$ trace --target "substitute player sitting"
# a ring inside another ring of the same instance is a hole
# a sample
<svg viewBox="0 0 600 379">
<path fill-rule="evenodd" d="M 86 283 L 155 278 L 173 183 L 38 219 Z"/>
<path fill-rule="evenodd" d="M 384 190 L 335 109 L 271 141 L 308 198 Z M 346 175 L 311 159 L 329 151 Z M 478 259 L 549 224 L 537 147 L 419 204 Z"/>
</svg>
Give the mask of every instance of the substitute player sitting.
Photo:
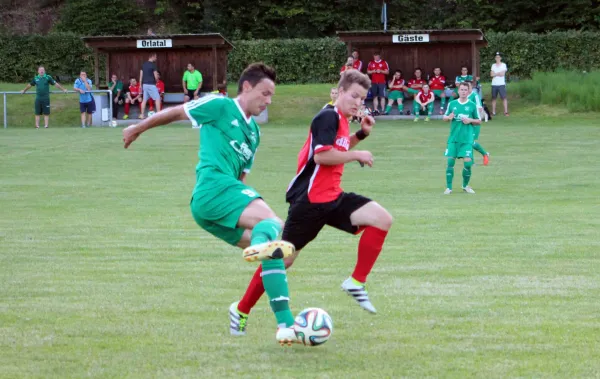
<svg viewBox="0 0 600 379">
<path fill-rule="evenodd" d="M 137 125 L 124 129 L 124 142 L 126 148 L 148 129 L 182 120 L 189 120 L 196 125 L 200 124 L 200 161 L 196 168 L 196 183 L 190 204 L 192 214 L 197 224 L 208 232 L 231 245 L 243 248 L 243 256 L 246 261 L 262 260 L 262 280 L 277 320 L 278 329 L 275 339 L 282 344 L 290 344 L 297 341 L 293 326 L 294 318 L 289 308 L 289 293 L 283 258 L 291 256 L 294 252 L 294 246 L 288 242 L 276 241 L 283 224 L 255 189 L 245 184 L 246 176 L 250 171 L 260 139 L 260 129 L 252 117 L 260 115 L 270 103 L 275 90 L 276 73 L 273 69 L 261 63 L 254 63 L 247 67 L 241 75 L 238 86 L 238 98 L 232 99 L 227 97 L 210 95 L 160 112 Z"/>
<path fill-rule="evenodd" d="M 473 76 L 468 74 L 468 67 L 466 66 L 461 66 L 461 73 L 455 79 L 455 87 L 453 96 L 457 98 L 459 97 L 458 88 L 461 83 L 469 81 L 473 81 Z"/>
<path fill-rule="evenodd" d="M 462 158 L 464 163 L 463 174 L 463 191 L 470 194 L 476 193 L 469 185 L 471 174 L 471 168 L 473 164 L 472 157 L 473 135 L 473 126 L 481 123 L 476 104 L 468 100 L 469 86 L 467 83 L 460 83 L 458 89 L 459 95 L 459 99 L 451 101 L 445 114 L 442 120 L 451 122 L 450 133 L 447 142 L 447 148 L 445 154 L 447 158 L 446 179 L 446 189 L 444 193 L 447 195 L 452 193 L 452 185 L 454 173 L 454 167 L 456 158 Z"/>
<path fill-rule="evenodd" d="M 430 119 L 431 114 L 432 115 L 434 107 L 435 95 L 430 89 L 428 84 L 424 84 L 421 91 L 415 96 L 413 104 L 413 112 L 415 116 L 414 121 L 418 122 L 421 111 L 426 111 L 427 113 L 425 120 L 427 123 Z"/>
<path fill-rule="evenodd" d="M 441 68 L 437 67 L 433 70 L 434 75 L 430 78 L 429 82 L 429 86 L 432 91 L 436 97 L 440 98 L 441 103 L 440 110 L 440 114 L 443 114 L 446 103 L 445 87 L 446 83 L 446 78 L 442 74 Z"/>
<path fill-rule="evenodd" d="M 428 83 L 422 78 L 422 71 L 419 67 L 414 70 L 414 77 L 408 81 L 407 85 L 403 88 L 406 93 L 405 98 L 409 98 L 413 97 L 418 94 L 424 85 Z"/>
<path fill-rule="evenodd" d="M 297 245 L 296 253 L 285 259 L 286 267 L 290 267 L 302 249 L 317 236 L 324 226 L 328 225 L 344 232 L 355 235 L 362 232 L 358 247 L 358 257 L 353 273 L 341 285 L 342 289 L 354 298 L 362 308 L 372 313 L 376 313 L 376 309 L 370 302 L 365 283 L 382 249 L 385 239 L 392 224 L 392 216 L 382 206 L 368 198 L 357 194 L 344 192 L 340 186 L 345 164 L 356 161 L 369 166 L 373 166 L 373 155 L 368 151 L 350 150 L 370 135 L 375 121 L 370 115 L 364 118 L 359 131 L 350 135 L 348 118 L 356 113 L 366 96 L 371 83 L 367 76 L 355 70 L 350 70 L 342 74 L 338 85 L 339 95 L 334 107 L 324 107 L 312 120 L 308 137 L 299 154 L 297 174 L 292 180 L 287 190 L 286 199 L 290 206 L 282 238 Z M 260 267 L 255 273 L 241 301 L 231 305 L 237 312 L 230 315 L 231 334 L 244 334 L 249 313 L 264 292 Z M 233 328 L 238 324 L 244 327 Z"/>
<path fill-rule="evenodd" d="M 402 76 L 402 71 L 398 69 L 394 71 L 394 75 L 388 84 L 389 88 L 388 99 L 388 103 L 385 110 L 385 115 L 389 115 L 393 105 L 394 101 L 396 101 L 398 105 L 398 110 L 402 115 L 403 109 L 403 100 L 404 98 L 403 93 L 403 89 L 405 86 L 405 81 Z"/>
<path fill-rule="evenodd" d="M 130 106 L 133 105 L 138 104 L 140 112 L 141 114 L 141 110 L 142 96 L 141 89 L 135 78 L 131 78 L 130 81 L 129 90 L 126 95 L 125 104 L 124 110 L 125 114 L 123 118 L 125 120 L 129 118 Z"/>
</svg>

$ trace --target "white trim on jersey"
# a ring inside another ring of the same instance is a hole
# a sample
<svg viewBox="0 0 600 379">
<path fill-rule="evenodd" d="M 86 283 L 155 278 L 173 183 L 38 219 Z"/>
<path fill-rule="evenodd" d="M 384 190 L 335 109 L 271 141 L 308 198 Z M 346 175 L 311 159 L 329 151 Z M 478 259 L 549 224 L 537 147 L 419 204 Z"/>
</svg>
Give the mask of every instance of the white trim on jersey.
<svg viewBox="0 0 600 379">
<path fill-rule="evenodd" d="M 312 132 L 310 135 L 309 147 L 310 146 L 309 150 L 309 154 L 305 163 L 303 167 L 299 170 L 298 174 L 294 177 L 288 186 L 286 192 L 289 191 L 294 184 L 297 179 L 303 172 L 313 155 L 312 140 Z"/>
<path fill-rule="evenodd" d="M 213 95 L 208 95 L 203 97 L 196 100 L 193 100 L 184 104 L 184 110 L 187 116 L 190 120 L 192 123 L 193 127 L 202 127 L 202 125 L 198 125 L 197 121 L 191 116 L 190 111 L 191 110 L 196 108 L 210 101 L 221 98 L 221 99 L 224 97 Z"/>
<path fill-rule="evenodd" d="M 239 103 L 239 101 L 237 97 L 233 100 L 237 107 L 240 113 L 243 117 L 246 122 L 246 123 L 250 124 L 252 117 L 246 117 L 245 113 L 241 107 Z"/>
<path fill-rule="evenodd" d="M 314 172 L 310 179 L 307 191 L 307 196 L 309 196 L 310 192 L 311 189 L 315 178 L 319 170 L 320 166 L 319 164 L 316 164 Z"/>
</svg>

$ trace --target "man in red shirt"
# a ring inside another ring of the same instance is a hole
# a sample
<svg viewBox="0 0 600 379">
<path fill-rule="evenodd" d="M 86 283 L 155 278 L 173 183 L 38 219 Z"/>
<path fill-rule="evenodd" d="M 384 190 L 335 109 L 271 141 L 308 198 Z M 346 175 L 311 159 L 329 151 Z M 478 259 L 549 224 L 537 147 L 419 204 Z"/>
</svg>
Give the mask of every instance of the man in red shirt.
<svg viewBox="0 0 600 379">
<path fill-rule="evenodd" d="M 354 61 L 353 57 L 348 57 L 347 60 L 347 62 L 342 66 L 340 70 L 340 74 L 349 69 L 355 68 L 354 67 Z"/>
<path fill-rule="evenodd" d="M 429 84 L 424 84 L 421 90 L 417 95 L 415 95 L 413 107 L 413 112 L 415 117 L 414 120 L 416 123 L 419 119 L 420 112 L 427 110 L 427 115 L 424 121 L 428 122 L 433 112 L 434 107 L 435 95 L 430 89 Z"/>
<path fill-rule="evenodd" d="M 161 79 L 161 76 L 160 71 L 157 71 L 157 76 L 158 78 L 156 84 L 161 100 L 161 104 L 163 104 L 164 95 L 165 91 L 165 87 L 164 83 Z M 149 112 L 153 112 L 154 110 L 154 103 L 153 99 L 150 98 L 148 101 L 149 105 Z"/>
<path fill-rule="evenodd" d="M 422 88 L 424 84 L 428 84 L 427 83 L 426 81 L 422 79 L 422 71 L 419 67 L 414 70 L 414 77 L 408 81 L 407 85 L 405 88 L 405 92 L 413 96 L 417 95 Z M 409 97 L 411 96 L 407 95 L 405 96 Z"/>
<path fill-rule="evenodd" d="M 137 103 L 140 109 L 140 115 L 141 112 L 142 95 L 140 91 L 140 87 L 135 78 L 130 79 L 129 91 L 126 96 L 125 105 L 125 109 L 124 107 L 125 114 L 123 118 L 125 120 L 129 118 L 130 105 L 134 105 Z"/>
<path fill-rule="evenodd" d="M 434 95 L 441 99 L 441 103 L 440 114 L 444 114 L 444 110 L 446 102 L 445 89 L 446 78 L 442 74 L 441 68 L 437 67 L 433 69 L 434 76 L 430 78 L 429 83 L 430 88 Z"/>
<path fill-rule="evenodd" d="M 359 53 L 357 50 L 353 50 L 352 54 L 353 60 L 353 68 L 357 70 L 362 72 L 363 65 L 362 62 L 359 57 Z"/>
<path fill-rule="evenodd" d="M 371 76 L 371 91 L 373 98 L 373 106 L 375 115 L 379 114 L 379 100 L 381 100 L 381 113 L 384 113 L 386 93 L 386 77 L 389 73 L 389 68 L 388 63 L 384 60 L 382 60 L 379 53 L 375 53 L 373 61 L 370 61 L 366 72 Z"/>
<path fill-rule="evenodd" d="M 375 120 L 370 116 L 363 117 L 360 131 L 350 134 L 348 118 L 356 114 L 366 97 L 370 82 L 367 76 L 355 70 L 349 70 L 341 75 L 338 85 L 338 97 L 333 106 L 326 106 L 316 115 L 312 121 L 308 137 L 298 156 L 298 170 L 287 190 L 286 199 L 290 206 L 282 238 L 296 246 L 296 253 L 284 260 L 287 268 L 291 266 L 301 250 L 316 237 L 324 226 L 328 225 L 351 234 L 358 234 L 362 232 L 358 247 L 358 258 L 353 274 L 342 283 L 342 289 L 355 299 L 362 308 L 372 313 L 376 311 L 369 299 L 365 286 L 366 279 L 376 261 L 392 223 L 392 216 L 380 205 L 370 199 L 357 194 L 344 192 L 340 186 L 345 163 L 357 161 L 363 165 L 373 166 L 373 155 L 368 151 L 350 151 L 371 133 Z M 239 315 L 245 318 L 245 326 L 248 315 L 264 292 L 260 267 L 255 273 L 241 301 L 236 305 Z"/>
</svg>

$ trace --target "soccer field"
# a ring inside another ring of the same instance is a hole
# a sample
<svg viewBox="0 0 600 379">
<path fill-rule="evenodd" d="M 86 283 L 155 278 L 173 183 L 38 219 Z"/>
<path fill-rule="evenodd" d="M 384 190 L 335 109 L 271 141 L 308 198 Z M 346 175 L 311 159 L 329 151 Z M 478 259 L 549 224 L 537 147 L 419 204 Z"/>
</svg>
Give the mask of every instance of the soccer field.
<svg viewBox="0 0 600 379">
<path fill-rule="evenodd" d="M 543 118 L 518 112 L 511 118 L 500 117 L 482 127 L 481 142 L 491 153 L 491 165 L 484 167 L 478 154 L 471 182 L 476 195 L 460 193 L 461 163 L 456 164 L 455 193 L 445 197 L 445 161 L 443 157 L 448 123 L 380 122 L 373 135 L 359 146 L 375 154 L 375 167 L 346 166 L 343 189 L 368 195 L 389 209 L 396 220 L 369 282 L 370 297 L 379 314 L 369 315 L 339 288 L 354 267 L 358 238 L 327 228 L 302 254 L 288 275 L 294 313 L 308 306 L 324 307 L 334 319 L 334 337 L 323 346 L 282 348 L 274 341 L 275 322 L 264 297 L 250 316 L 246 338 L 229 336 L 228 306 L 240 297 L 256 266 L 242 261 L 241 252 L 218 241 L 196 226 L 188 209 L 197 160 L 198 130 L 180 126 L 151 130 L 136 141 L 130 150 L 122 149 L 120 128 L 0 129 L 0 378 L 298 377 L 347 378 L 388 377 L 595 377 L 600 375 L 600 189 L 598 172 L 600 131 L 595 116 L 560 116 Z M 282 218 L 286 215 L 284 192 L 295 171 L 297 153 L 305 139 L 313 105 L 288 98 L 284 106 L 309 109 L 301 119 L 283 107 L 272 109 L 273 122 L 262 127 L 262 143 L 249 181 Z"/>
</svg>

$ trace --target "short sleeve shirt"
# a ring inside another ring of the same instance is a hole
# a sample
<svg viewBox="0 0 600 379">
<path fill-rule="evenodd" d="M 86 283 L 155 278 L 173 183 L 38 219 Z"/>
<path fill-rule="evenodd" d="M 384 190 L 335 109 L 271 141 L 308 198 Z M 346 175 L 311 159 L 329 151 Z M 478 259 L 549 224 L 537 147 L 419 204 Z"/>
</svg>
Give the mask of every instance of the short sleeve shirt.
<svg viewBox="0 0 600 379">
<path fill-rule="evenodd" d="M 157 70 L 156 66 L 154 62 L 146 61 L 142 66 L 142 84 L 156 85 L 156 80 L 154 74 Z"/>
<path fill-rule="evenodd" d="M 41 76 L 40 75 L 36 75 L 29 84 L 36 87 L 36 97 L 39 99 L 49 99 L 50 90 L 49 87 L 51 85 L 55 85 L 56 83 L 54 79 L 49 75 L 46 74 Z"/>
</svg>

